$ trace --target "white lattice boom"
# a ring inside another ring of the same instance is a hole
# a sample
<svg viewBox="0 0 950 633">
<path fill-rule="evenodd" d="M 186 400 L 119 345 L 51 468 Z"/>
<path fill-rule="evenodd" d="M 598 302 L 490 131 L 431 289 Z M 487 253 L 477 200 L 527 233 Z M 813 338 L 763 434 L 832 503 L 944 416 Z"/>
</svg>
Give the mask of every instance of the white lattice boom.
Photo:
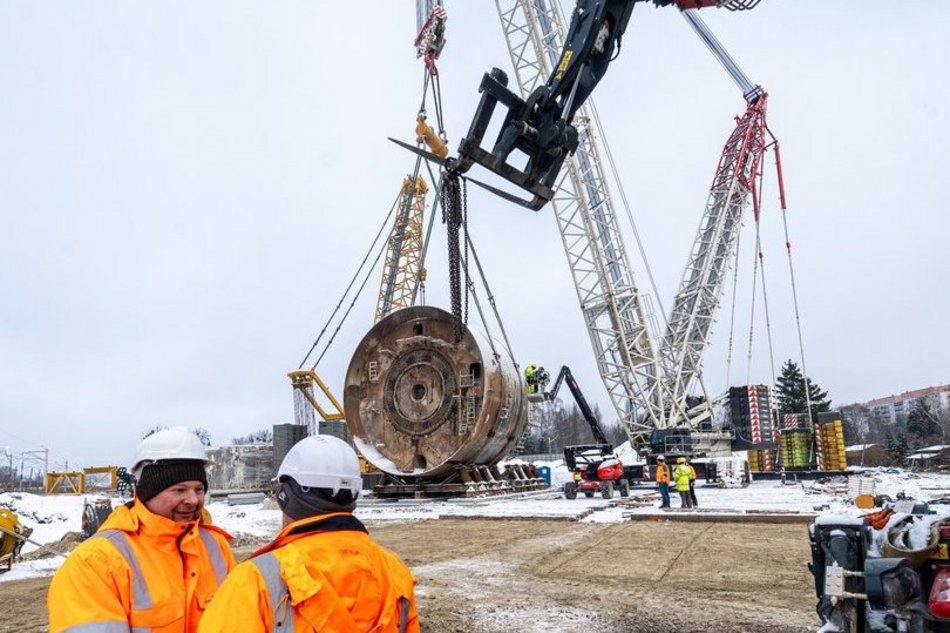
<svg viewBox="0 0 950 633">
<path fill-rule="evenodd" d="M 702 359 L 723 291 L 727 271 L 736 252 L 743 213 L 754 196 L 762 158 L 766 150 L 767 127 L 765 121 L 767 95 L 763 93 L 738 121 L 736 127 L 727 142 L 720 159 L 703 216 L 671 313 L 666 333 L 660 347 L 660 363 L 670 410 L 666 420 L 669 426 L 686 423 L 686 398 L 695 382 L 700 380 Z"/>
<path fill-rule="evenodd" d="M 561 172 L 552 203 L 580 304 L 602 378 L 612 402 L 631 440 L 637 445 L 645 444 L 655 424 L 644 421 L 663 415 L 663 399 L 657 377 L 655 355 L 647 324 L 651 315 L 646 311 L 635 283 L 619 228 L 588 109 L 582 105 L 572 123 L 578 130 L 580 145 Z M 545 0 L 495 1 L 521 94 L 525 97 L 549 76 L 560 53 L 566 31 L 559 4 Z"/>
</svg>

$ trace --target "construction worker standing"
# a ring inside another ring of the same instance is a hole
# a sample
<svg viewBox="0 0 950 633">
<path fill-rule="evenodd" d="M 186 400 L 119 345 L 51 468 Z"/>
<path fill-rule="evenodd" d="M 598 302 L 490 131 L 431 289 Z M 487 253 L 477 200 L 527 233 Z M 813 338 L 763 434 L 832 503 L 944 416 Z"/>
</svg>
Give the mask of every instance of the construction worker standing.
<svg viewBox="0 0 950 633">
<path fill-rule="evenodd" d="M 230 535 L 210 524 L 210 515 L 203 509 L 207 485 L 206 469 L 210 462 L 201 441 L 184 427 L 174 427 L 150 435 L 139 444 L 133 472 L 138 481 L 133 501 L 114 510 L 95 534 L 76 548 L 53 577 L 48 593 L 49 633 L 97 633 L 139 631 L 154 633 L 194 633 L 209 602 L 235 562 L 228 543 Z"/>
<path fill-rule="evenodd" d="M 675 482 L 676 488 L 680 495 L 682 508 L 692 508 L 692 499 L 690 495 L 690 479 L 692 471 L 690 466 L 686 463 L 684 456 L 677 458 L 677 465 L 673 473 L 673 477 Z"/>
<path fill-rule="evenodd" d="M 689 490 L 690 494 L 692 507 L 698 507 L 698 504 L 695 491 L 696 477 L 696 472 L 695 467 L 691 464 L 691 460 L 688 456 L 685 457 L 686 463 L 690 470 Z"/>
<path fill-rule="evenodd" d="M 362 523 L 352 515 L 362 485 L 357 455 L 347 443 L 330 436 L 308 436 L 290 449 L 279 469 L 277 501 L 283 513 L 283 528 L 275 539 L 233 570 L 219 591 L 201 622 L 200 633 L 256 633 L 318 631 L 325 633 L 416 633 L 420 631 L 414 596 L 415 579 L 399 558 L 373 541 Z"/>
<path fill-rule="evenodd" d="M 662 454 L 657 457 L 656 474 L 656 480 L 661 496 L 661 504 L 660 508 L 670 508 L 670 501 L 669 488 L 671 481 L 671 477 L 669 467 L 666 463 L 665 458 Z"/>
<path fill-rule="evenodd" d="M 537 365 L 532 363 L 527 366 L 524 371 L 525 375 L 528 393 L 531 394 L 537 393 L 539 385 L 536 373 L 538 368 Z"/>
</svg>

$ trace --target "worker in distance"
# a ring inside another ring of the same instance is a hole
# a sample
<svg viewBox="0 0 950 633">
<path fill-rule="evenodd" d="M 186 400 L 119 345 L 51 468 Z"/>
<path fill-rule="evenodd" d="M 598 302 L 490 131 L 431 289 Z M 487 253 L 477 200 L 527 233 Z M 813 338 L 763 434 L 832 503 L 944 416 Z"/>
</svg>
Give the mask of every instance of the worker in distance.
<svg viewBox="0 0 950 633">
<path fill-rule="evenodd" d="M 307 436 L 289 450 L 277 473 L 279 487 L 276 498 L 283 515 L 283 527 L 274 540 L 235 568 L 221 587 L 203 619 L 198 633 L 282 633 L 318 631 L 325 633 L 420 633 L 414 594 L 415 580 L 403 562 L 395 555 L 373 541 L 363 524 L 352 515 L 362 484 L 357 455 L 349 445 L 333 436 Z"/>
<path fill-rule="evenodd" d="M 173 427 L 150 435 L 139 444 L 132 472 L 137 480 L 134 500 L 114 510 L 95 534 L 77 547 L 53 577 L 48 593 L 49 633 L 196 633 L 202 615 L 235 561 L 229 546 L 230 535 L 210 523 L 210 516 L 204 508 L 209 460 L 202 442 L 185 427 Z"/>
</svg>

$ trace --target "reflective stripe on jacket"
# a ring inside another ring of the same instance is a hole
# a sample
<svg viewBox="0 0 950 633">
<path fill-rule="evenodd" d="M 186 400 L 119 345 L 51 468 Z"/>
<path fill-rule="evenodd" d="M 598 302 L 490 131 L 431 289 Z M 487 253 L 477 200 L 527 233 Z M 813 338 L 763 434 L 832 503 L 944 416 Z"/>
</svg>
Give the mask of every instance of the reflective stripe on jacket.
<svg viewBox="0 0 950 633">
<path fill-rule="evenodd" d="M 201 622 L 200 633 L 309 633 L 314 630 L 323 633 L 420 633 L 414 597 L 415 579 L 398 557 L 374 542 L 360 522 L 349 513 L 333 513 L 296 521 L 284 528 L 273 542 L 236 567 L 218 592 L 214 601 Z"/>
<path fill-rule="evenodd" d="M 686 463 L 678 464 L 673 473 L 673 476 L 675 480 L 676 489 L 681 492 L 689 490 L 689 484 L 691 476 L 691 469 Z"/>
<path fill-rule="evenodd" d="M 658 484 L 663 483 L 669 484 L 671 481 L 670 473 L 668 465 L 664 464 L 657 464 L 656 471 L 656 481 Z"/>
<path fill-rule="evenodd" d="M 206 512 L 201 521 L 179 522 L 151 513 L 137 498 L 131 506 L 120 506 L 111 513 L 97 533 L 76 548 L 53 577 L 48 594 L 50 633 L 196 633 L 200 619 L 216 590 L 235 563 L 228 542 L 230 535 L 205 521 Z"/>
</svg>

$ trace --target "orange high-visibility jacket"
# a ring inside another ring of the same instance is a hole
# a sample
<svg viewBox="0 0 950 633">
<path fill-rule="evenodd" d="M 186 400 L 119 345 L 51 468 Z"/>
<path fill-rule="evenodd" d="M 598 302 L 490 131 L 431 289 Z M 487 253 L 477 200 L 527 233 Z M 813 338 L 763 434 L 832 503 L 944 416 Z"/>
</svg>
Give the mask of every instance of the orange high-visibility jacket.
<svg viewBox="0 0 950 633">
<path fill-rule="evenodd" d="M 199 620 L 225 576 L 236 565 L 228 543 L 230 535 L 205 521 L 207 512 L 200 521 L 179 522 L 151 513 L 137 498 L 133 504 L 120 506 L 111 513 L 97 533 L 76 548 L 53 577 L 48 594 L 50 633 L 138 631 L 153 633 L 196 633 Z"/>
<path fill-rule="evenodd" d="M 398 557 L 373 541 L 360 521 L 348 513 L 330 513 L 296 521 L 285 527 L 273 542 L 236 567 L 222 586 L 201 622 L 200 633 L 360 633 L 416 633 L 420 631 L 414 596 L 415 580 L 408 569 Z"/>
<path fill-rule="evenodd" d="M 669 466 L 665 464 L 660 464 L 658 463 L 656 467 L 656 481 L 658 484 L 662 483 L 671 484 L 671 477 L 670 473 Z"/>
</svg>

